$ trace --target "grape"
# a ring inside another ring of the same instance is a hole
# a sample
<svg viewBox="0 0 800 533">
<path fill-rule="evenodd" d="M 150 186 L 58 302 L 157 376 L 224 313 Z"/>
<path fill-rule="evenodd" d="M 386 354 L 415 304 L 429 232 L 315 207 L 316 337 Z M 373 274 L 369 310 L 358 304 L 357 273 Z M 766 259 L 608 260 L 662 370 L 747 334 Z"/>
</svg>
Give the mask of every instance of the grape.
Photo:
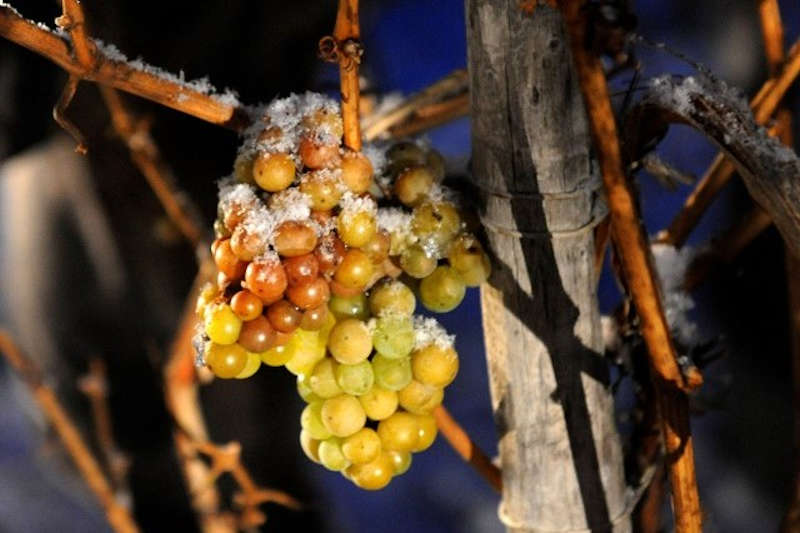
<svg viewBox="0 0 800 533">
<path fill-rule="evenodd" d="M 386 315 L 376 319 L 373 335 L 373 343 L 376 351 L 383 356 L 392 359 L 402 358 L 409 355 L 414 346 L 415 340 L 415 334 L 412 321 L 409 317 L 401 315 Z"/>
<path fill-rule="evenodd" d="M 416 416 L 410 413 L 398 411 L 386 419 L 379 422 L 377 432 L 384 449 L 404 452 L 408 452 L 414 449 L 417 445 L 419 441 L 419 425 Z"/>
<path fill-rule="evenodd" d="M 406 206 L 413 207 L 421 203 L 426 199 L 434 181 L 434 176 L 426 166 L 418 165 L 403 170 L 398 176 L 394 184 L 394 192 L 399 201 Z"/>
<path fill-rule="evenodd" d="M 319 452 L 320 441 L 313 438 L 307 430 L 301 430 L 299 439 L 302 449 L 308 458 L 316 463 L 320 463 Z"/>
<path fill-rule="evenodd" d="M 398 399 L 401 406 L 406 410 L 412 413 L 419 414 L 429 413 L 443 401 L 443 388 L 426 385 L 413 379 L 407 386 L 398 392 Z"/>
<path fill-rule="evenodd" d="M 290 286 L 286 292 L 287 298 L 298 307 L 304 310 L 317 307 L 326 303 L 330 297 L 330 289 L 327 281 L 322 278 L 316 278 L 315 280 L 301 285 Z"/>
<path fill-rule="evenodd" d="M 319 440 L 323 440 L 333 436 L 323 423 L 321 413 L 323 405 L 323 401 L 317 401 L 308 404 L 301 413 L 301 427 L 308 432 L 311 437 Z"/>
<path fill-rule="evenodd" d="M 419 414 L 416 415 L 419 428 L 419 439 L 417 445 L 411 451 L 415 452 L 420 452 L 429 448 L 435 440 L 438 432 L 436 422 L 433 416 L 426 414 Z"/>
<path fill-rule="evenodd" d="M 398 402 L 398 397 L 395 391 L 383 388 L 379 386 L 374 386 L 371 390 L 358 398 L 363 407 L 367 416 L 373 420 L 382 420 L 390 416 L 397 410 Z"/>
<path fill-rule="evenodd" d="M 420 284 L 419 290 L 421 303 L 429 310 L 437 312 L 448 312 L 454 309 L 460 304 L 464 297 L 466 292 L 466 287 L 460 275 L 454 268 L 447 266 L 439 266 L 428 276 L 424 278 Z"/>
<path fill-rule="evenodd" d="M 260 298 L 265 305 L 271 304 L 281 299 L 284 292 L 288 284 L 286 274 L 283 267 L 277 259 L 265 259 L 263 260 L 256 260 L 247 265 L 245 276 L 245 282 L 246 288 Z"/>
<path fill-rule="evenodd" d="M 253 178 L 257 185 L 268 192 L 277 192 L 285 189 L 290 186 L 294 179 L 295 175 L 295 164 L 289 155 L 280 153 L 273 154 L 267 153 L 261 153 L 255 159 L 253 163 Z"/>
<path fill-rule="evenodd" d="M 233 311 L 241 320 L 246 321 L 252 320 L 261 315 L 263 308 L 263 302 L 254 294 L 247 290 L 242 290 L 233 295 L 230 304 Z"/>
<path fill-rule="evenodd" d="M 220 218 L 216 218 L 213 224 L 213 228 L 214 234 L 215 239 L 223 239 L 231 237 L 231 232 L 226 228 L 224 221 Z M 213 248 L 212 250 L 212 256 L 213 254 Z"/>
<path fill-rule="evenodd" d="M 245 224 L 240 224 L 233 232 L 229 242 L 230 242 L 231 249 L 240 260 L 248 262 L 253 260 L 257 256 L 263 254 L 266 249 L 266 243 L 262 241 L 258 234 L 248 231 Z"/>
<path fill-rule="evenodd" d="M 306 131 L 325 137 L 326 143 L 339 145 L 343 132 L 343 126 L 342 119 L 339 113 L 330 109 L 324 107 L 316 109 L 310 113 L 302 117 L 301 124 Z"/>
<path fill-rule="evenodd" d="M 223 304 L 208 307 L 205 314 L 205 333 L 215 344 L 226 345 L 235 343 L 239 336 L 242 328 L 242 321 L 233 311 L 229 305 Z"/>
<path fill-rule="evenodd" d="M 390 163 L 391 168 L 400 171 L 410 166 L 421 164 L 425 162 L 425 154 L 422 148 L 412 142 L 405 141 L 394 144 L 386 151 L 386 156 Z"/>
<path fill-rule="evenodd" d="M 297 256 L 285 258 L 282 263 L 285 270 L 287 279 L 289 286 L 301 285 L 313 281 L 317 279 L 319 272 L 319 263 L 314 254 L 306 254 Z"/>
<path fill-rule="evenodd" d="M 287 221 L 282 223 L 275 229 L 273 245 L 278 254 L 284 257 L 289 257 L 303 255 L 310 253 L 314 250 L 317 244 L 317 235 L 315 230 L 311 226 L 306 223 L 297 221 Z"/>
<path fill-rule="evenodd" d="M 484 251 L 480 244 L 472 235 L 466 234 L 462 234 L 451 244 L 448 256 L 448 262 L 461 276 L 465 283 L 469 287 L 477 287 L 488 279 L 491 272 L 491 263 L 489 257 Z"/>
<path fill-rule="evenodd" d="M 238 344 L 219 344 L 215 342 L 209 342 L 205 351 L 205 361 L 215 375 L 220 378 L 230 379 L 236 377 L 246 367 L 248 356 L 248 352 Z"/>
<path fill-rule="evenodd" d="M 394 462 L 391 457 L 387 452 L 381 452 L 374 460 L 368 463 L 356 464 L 351 465 L 346 471 L 348 477 L 359 487 L 366 490 L 378 490 L 384 488 L 391 480 L 394 474 Z"/>
<path fill-rule="evenodd" d="M 328 341 L 328 349 L 337 361 L 344 364 L 355 364 L 365 360 L 370 354 L 372 350 L 372 342 L 370 333 L 365 323 L 357 319 L 345 319 L 335 325 L 331 331 Z"/>
<path fill-rule="evenodd" d="M 437 151 L 432 149 L 427 154 L 425 163 L 433 175 L 436 182 L 440 182 L 444 179 L 446 172 L 446 162 L 442 155 Z"/>
<path fill-rule="evenodd" d="M 377 231 L 372 239 L 361 247 L 361 248 L 374 264 L 380 264 L 388 258 L 391 242 L 391 238 L 387 231 Z"/>
<path fill-rule="evenodd" d="M 371 290 L 369 297 L 369 307 L 373 315 L 378 316 L 396 314 L 410 317 L 413 315 L 416 305 L 416 299 L 412 291 L 404 283 L 394 280 L 388 280 L 377 285 Z"/>
<path fill-rule="evenodd" d="M 337 437 L 331 437 L 319 443 L 318 452 L 320 462 L 324 467 L 332 471 L 340 471 L 350 466 L 350 463 L 342 452 L 342 440 Z"/>
<path fill-rule="evenodd" d="M 398 391 L 402 389 L 410 383 L 412 379 L 412 372 L 411 363 L 409 358 L 391 359 L 376 353 L 372 360 L 373 369 L 376 384 L 383 388 Z"/>
<path fill-rule="evenodd" d="M 331 357 L 326 357 L 318 362 L 307 380 L 311 390 L 319 397 L 325 399 L 332 398 L 342 394 L 342 389 L 337 381 L 336 370 L 337 364 Z"/>
<path fill-rule="evenodd" d="M 366 421 L 366 416 L 363 408 L 357 398 L 346 394 L 325 400 L 320 411 L 322 421 L 325 427 L 331 434 L 341 437 L 346 437 L 351 435 L 363 428 Z"/>
<path fill-rule="evenodd" d="M 436 387 L 444 387 L 450 384 L 454 379 L 458 371 L 459 365 L 459 360 L 456 351 L 452 348 L 443 348 L 434 343 L 413 352 L 411 358 L 411 363 L 414 379 L 424 384 Z"/>
<path fill-rule="evenodd" d="M 263 363 L 271 367 L 276 367 L 284 365 L 293 357 L 293 353 L 286 344 L 281 345 L 277 345 L 261 353 L 260 356 Z"/>
<path fill-rule="evenodd" d="M 321 238 L 317 246 L 314 251 L 314 255 L 318 262 L 320 275 L 321 274 L 329 278 L 334 275 L 346 252 L 345 244 L 337 237 L 333 233 L 329 233 Z"/>
<path fill-rule="evenodd" d="M 312 392 L 309 383 L 309 377 L 303 374 L 298 374 L 296 380 L 296 386 L 298 394 L 306 403 L 311 403 L 323 400 Z"/>
<path fill-rule="evenodd" d="M 330 168 L 338 165 L 340 159 L 338 142 L 327 144 L 317 142 L 311 135 L 306 135 L 301 139 L 299 147 L 299 154 L 305 166 L 312 169 Z"/>
<path fill-rule="evenodd" d="M 238 342 L 246 349 L 251 352 L 260 353 L 268 350 L 275 344 L 275 331 L 266 317 L 260 314 L 257 318 L 243 323 Z"/>
<path fill-rule="evenodd" d="M 401 475 L 408 471 L 411 465 L 412 459 L 412 454 L 409 452 L 402 452 L 393 450 L 388 452 L 393 462 L 395 476 Z"/>
<path fill-rule="evenodd" d="M 372 367 L 369 361 L 365 360 L 359 363 L 351 365 L 337 365 L 334 370 L 337 383 L 343 392 L 354 396 L 359 396 L 365 394 L 372 388 L 374 381 L 374 376 Z"/>
<path fill-rule="evenodd" d="M 306 331 L 298 328 L 290 338 L 287 344 L 287 349 L 292 351 L 292 356 L 290 360 L 286 362 L 284 366 L 291 372 L 296 375 L 301 374 L 310 374 L 317 363 L 325 357 L 326 325 L 318 331 Z"/>
<path fill-rule="evenodd" d="M 374 272 L 374 265 L 367 255 L 362 251 L 358 249 L 349 249 L 344 256 L 342 261 L 335 272 L 334 279 L 345 287 L 355 289 L 362 289 L 368 284 L 372 277 Z"/>
<path fill-rule="evenodd" d="M 261 359 L 258 354 L 256 354 L 248 351 L 246 363 L 244 367 L 240 373 L 235 376 L 238 379 L 245 379 L 250 377 L 257 372 L 261 365 Z"/>
<path fill-rule="evenodd" d="M 231 280 L 237 280 L 242 278 L 248 265 L 246 262 L 240 260 L 238 256 L 234 253 L 231 247 L 230 239 L 219 241 L 214 251 L 214 260 L 218 270 L 223 273 Z"/>
<path fill-rule="evenodd" d="M 214 300 L 218 293 L 217 289 L 210 283 L 205 283 L 202 288 L 198 296 L 195 307 L 195 312 L 199 318 L 204 318 L 206 309 Z"/>
<path fill-rule="evenodd" d="M 253 176 L 254 156 L 251 154 L 240 153 L 236 158 L 234 164 L 234 177 L 238 182 L 253 185 L 255 185 L 254 174 Z"/>
<path fill-rule="evenodd" d="M 286 333 L 290 333 L 297 329 L 302 319 L 302 312 L 296 308 L 293 304 L 286 300 L 279 300 L 268 307 L 266 314 L 272 326 L 277 330 Z"/>
<path fill-rule="evenodd" d="M 461 224 L 460 218 L 456 209 L 451 203 L 445 202 L 434 203 L 426 202 L 414 208 L 411 225 L 413 233 L 418 236 L 421 241 L 440 248 L 447 244 L 458 234 Z"/>
<path fill-rule="evenodd" d="M 310 331 L 315 331 L 320 329 L 326 322 L 329 311 L 327 305 L 323 304 L 322 305 L 308 309 L 303 313 L 303 317 L 300 324 L 300 328 Z"/>
<path fill-rule="evenodd" d="M 355 464 L 369 463 L 377 458 L 381 451 L 381 442 L 375 430 L 365 427 L 345 439 L 342 444 L 342 451 L 347 460 Z"/>
<path fill-rule="evenodd" d="M 344 211 L 339 215 L 337 225 L 337 231 L 340 239 L 347 245 L 351 247 L 359 248 L 365 245 L 376 236 L 377 228 L 377 223 L 374 215 L 366 211 L 355 211 L 357 212 Z"/>
<path fill-rule="evenodd" d="M 367 192 L 372 184 L 373 168 L 369 158 L 358 152 L 347 152 L 342 159 L 341 164 L 341 180 L 351 192 L 358 194 Z"/>
<path fill-rule="evenodd" d="M 400 255 L 399 261 L 403 271 L 413 278 L 422 279 L 432 274 L 437 266 L 437 259 L 428 253 L 418 244 L 414 244 L 407 247 Z"/>
<path fill-rule="evenodd" d="M 337 206 L 341 198 L 342 194 L 338 181 L 329 171 L 309 173 L 301 179 L 299 190 L 303 193 L 307 194 L 311 199 L 311 205 L 312 209 L 322 211 L 327 211 Z"/>
</svg>

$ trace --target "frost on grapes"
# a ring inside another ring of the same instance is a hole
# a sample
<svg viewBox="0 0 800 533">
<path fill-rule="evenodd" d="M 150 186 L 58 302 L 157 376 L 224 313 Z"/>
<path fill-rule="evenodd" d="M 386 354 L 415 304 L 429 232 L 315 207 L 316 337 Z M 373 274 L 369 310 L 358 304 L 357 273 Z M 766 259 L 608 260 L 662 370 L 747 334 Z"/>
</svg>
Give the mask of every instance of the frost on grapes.
<svg viewBox="0 0 800 533">
<path fill-rule="evenodd" d="M 415 338 L 415 349 L 420 349 L 433 344 L 444 349 L 452 348 L 455 340 L 455 336 L 448 333 L 435 319 L 421 316 L 414 316 L 413 323 Z"/>
<path fill-rule="evenodd" d="M 686 272 L 695 255 L 695 251 L 690 247 L 684 247 L 679 250 L 669 244 L 653 243 L 651 247 L 655 261 L 655 266 L 660 277 L 663 293 L 663 301 L 665 316 L 673 334 L 679 342 L 685 346 L 690 346 L 698 342 L 698 327 L 689 316 L 689 312 L 693 309 L 695 304 L 692 298 L 683 288 Z"/>
</svg>

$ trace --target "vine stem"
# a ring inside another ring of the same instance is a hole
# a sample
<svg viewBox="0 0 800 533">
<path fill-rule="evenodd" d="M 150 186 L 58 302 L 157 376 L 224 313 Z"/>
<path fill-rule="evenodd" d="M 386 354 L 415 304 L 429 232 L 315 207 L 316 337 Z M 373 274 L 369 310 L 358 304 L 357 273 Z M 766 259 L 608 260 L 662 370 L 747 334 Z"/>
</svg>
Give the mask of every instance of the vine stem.
<svg viewBox="0 0 800 533">
<path fill-rule="evenodd" d="M 337 15 L 334 31 L 334 38 L 337 42 L 340 73 L 341 104 L 344 135 L 344 144 L 352 150 L 357 152 L 361 150 L 362 142 L 361 138 L 359 105 L 360 101 L 359 68 L 361 51 L 358 6 L 358 0 L 340 0 Z"/>
<path fill-rule="evenodd" d="M 615 120 L 611 106 L 606 79 L 600 59 L 586 49 L 586 21 L 579 0 L 565 0 L 561 5 L 570 39 L 570 45 L 603 177 L 611 219 L 612 236 L 618 248 L 624 273 L 642 324 L 642 333 L 647 346 L 651 364 L 656 371 L 654 379 L 671 482 L 676 532 L 681 533 L 700 533 L 702 529 L 701 511 L 696 480 L 692 441 L 689 424 L 688 399 L 685 392 L 703 382 L 698 371 L 693 378 L 684 378 L 679 368 L 661 303 L 647 240 L 640 223 L 636 199 L 623 171 L 621 155 Z"/>
<path fill-rule="evenodd" d="M 135 533 L 139 530 L 129 511 L 116 500 L 112 487 L 89 448 L 84 441 L 76 427 L 50 387 L 45 384 L 41 371 L 35 363 L 22 352 L 8 332 L 0 329 L 0 350 L 11 366 L 28 387 L 39 406 L 53 427 L 85 481 L 100 503 L 112 528 L 118 533 Z"/>
</svg>

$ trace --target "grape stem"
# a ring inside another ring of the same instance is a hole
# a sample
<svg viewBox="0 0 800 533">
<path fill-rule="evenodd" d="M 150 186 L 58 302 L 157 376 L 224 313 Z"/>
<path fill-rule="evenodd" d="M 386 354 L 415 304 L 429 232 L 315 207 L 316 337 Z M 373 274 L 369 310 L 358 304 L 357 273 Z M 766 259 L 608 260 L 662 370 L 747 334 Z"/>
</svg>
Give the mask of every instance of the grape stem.
<svg viewBox="0 0 800 533">
<path fill-rule="evenodd" d="M 359 105 L 360 101 L 359 66 L 363 49 L 360 42 L 360 31 L 358 9 L 358 0 L 340 0 L 337 15 L 333 36 L 335 40 L 336 54 L 340 69 L 340 82 L 344 143 L 348 148 L 359 153 L 362 144 L 360 126 Z"/>
<path fill-rule="evenodd" d="M 0 350 L 12 367 L 30 390 L 35 400 L 53 427 L 85 481 L 100 503 L 112 528 L 118 533 L 135 533 L 139 530 L 128 509 L 117 501 L 112 488 L 101 467 L 51 388 L 44 383 L 44 376 L 36 364 L 24 354 L 7 331 L 0 329 Z"/>
<path fill-rule="evenodd" d="M 502 492 L 502 475 L 500 469 L 492 463 L 488 457 L 472 440 L 468 434 L 443 405 L 439 405 L 432 412 L 439 430 L 457 454 L 469 464 L 487 481 L 490 486 L 499 492 Z"/>
</svg>

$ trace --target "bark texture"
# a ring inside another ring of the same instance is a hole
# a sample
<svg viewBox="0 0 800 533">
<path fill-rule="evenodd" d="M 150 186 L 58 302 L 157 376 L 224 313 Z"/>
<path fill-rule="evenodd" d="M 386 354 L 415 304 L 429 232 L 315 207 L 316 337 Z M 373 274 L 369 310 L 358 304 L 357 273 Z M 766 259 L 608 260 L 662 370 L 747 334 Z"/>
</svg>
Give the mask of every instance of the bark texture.
<svg viewBox="0 0 800 533">
<path fill-rule="evenodd" d="M 596 302 L 593 224 L 605 211 L 598 178 L 591 165 L 589 133 L 559 11 L 541 4 L 530 14 L 521 9 L 517 0 L 466 0 L 473 134 L 473 175 L 483 203 L 481 213 L 495 260 L 495 273 L 481 295 L 492 400 L 500 442 L 504 490 L 500 515 L 510 530 L 537 532 L 596 531 L 629 531 L 622 454 L 613 414 L 613 398 L 608 389 L 608 367 L 601 354 L 603 348 Z"/>
</svg>

